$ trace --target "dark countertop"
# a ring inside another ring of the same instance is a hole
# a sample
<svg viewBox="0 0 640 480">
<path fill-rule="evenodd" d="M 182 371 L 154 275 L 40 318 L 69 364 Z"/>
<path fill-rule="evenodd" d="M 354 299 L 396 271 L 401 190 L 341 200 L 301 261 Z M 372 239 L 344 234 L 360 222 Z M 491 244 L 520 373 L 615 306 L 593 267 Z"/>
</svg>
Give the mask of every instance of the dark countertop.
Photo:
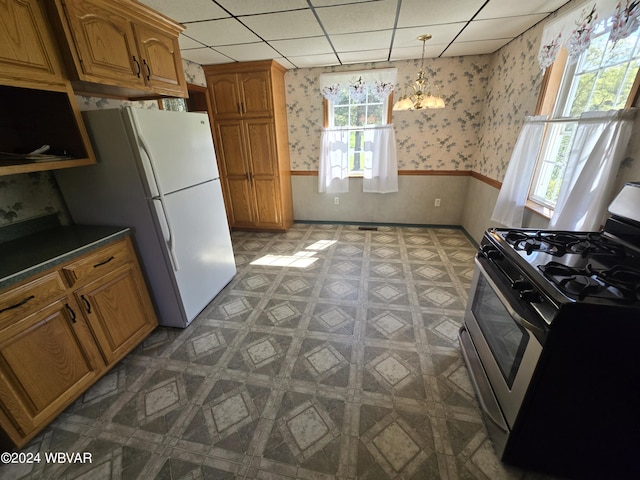
<svg viewBox="0 0 640 480">
<path fill-rule="evenodd" d="M 72 225 L 74 226 L 60 226 L 20 238 L 0 243 L 0 290 L 28 277 L 70 260 L 99 247 L 131 234 L 130 228 L 125 227 Z"/>
</svg>

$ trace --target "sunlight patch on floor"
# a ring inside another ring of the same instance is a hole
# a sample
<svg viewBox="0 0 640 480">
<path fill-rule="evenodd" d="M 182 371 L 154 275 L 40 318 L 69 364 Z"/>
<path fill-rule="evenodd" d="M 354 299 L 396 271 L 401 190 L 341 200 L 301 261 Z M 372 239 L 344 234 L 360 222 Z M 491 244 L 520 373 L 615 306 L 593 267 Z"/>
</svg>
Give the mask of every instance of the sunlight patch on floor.
<svg viewBox="0 0 640 480">
<path fill-rule="evenodd" d="M 292 255 L 280 255 L 268 254 L 252 262 L 251 265 L 287 267 L 306 268 L 318 260 L 315 256 L 317 252 L 325 249 L 336 243 L 336 240 L 320 240 L 302 250 L 297 252 Z"/>
</svg>

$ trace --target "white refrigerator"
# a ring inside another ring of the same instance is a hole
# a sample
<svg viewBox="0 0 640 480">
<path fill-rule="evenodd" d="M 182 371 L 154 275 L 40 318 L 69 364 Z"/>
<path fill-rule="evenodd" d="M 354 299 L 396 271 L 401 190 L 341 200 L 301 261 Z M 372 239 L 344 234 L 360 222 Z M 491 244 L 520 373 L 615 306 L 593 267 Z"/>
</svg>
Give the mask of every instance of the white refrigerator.
<svg viewBox="0 0 640 480">
<path fill-rule="evenodd" d="M 98 159 L 97 165 L 60 170 L 54 173 L 74 222 L 78 224 L 122 225 L 132 227 L 133 237 L 161 324 L 176 327 L 186 327 L 230 281 L 237 274 L 209 122 L 206 114 L 142 109 L 122 108 L 82 112 Z"/>
</svg>

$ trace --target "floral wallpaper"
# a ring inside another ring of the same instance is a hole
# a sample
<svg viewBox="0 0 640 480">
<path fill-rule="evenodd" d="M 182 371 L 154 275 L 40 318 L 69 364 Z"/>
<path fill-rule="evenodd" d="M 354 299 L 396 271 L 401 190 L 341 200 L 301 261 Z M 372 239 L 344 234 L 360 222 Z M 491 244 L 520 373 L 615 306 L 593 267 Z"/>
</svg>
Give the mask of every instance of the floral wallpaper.
<svg viewBox="0 0 640 480">
<path fill-rule="evenodd" d="M 525 116 L 534 114 L 542 79 L 542 75 L 537 58 L 539 46 L 539 38 L 542 32 L 542 26 L 538 25 L 514 40 L 493 55 L 491 59 L 490 72 L 479 133 L 478 146 L 472 170 L 495 180 L 502 181 Z"/>
<path fill-rule="evenodd" d="M 47 214 L 58 213 L 60 222 L 64 224 L 69 224 L 70 220 L 56 182 L 51 172 L 41 172 L 3 176 L 0 177 L 0 226 L 24 219 L 32 218 Z"/>
<path fill-rule="evenodd" d="M 490 55 L 430 59 L 426 61 L 426 78 L 433 84 L 437 85 L 446 103 L 446 108 L 441 110 L 403 111 L 393 112 L 392 121 L 395 127 L 397 147 L 398 167 L 402 170 L 469 170 L 473 167 L 487 86 L 490 75 Z M 319 74 L 328 72 L 398 67 L 398 79 L 395 92 L 397 98 L 403 88 L 415 80 L 420 63 L 418 59 L 405 61 L 369 63 L 338 67 L 312 68 L 289 70 L 285 75 L 289 130 L 291 169 L 295 171 L 318 171 L 320 135 L 323 125 L 323 100 L 318 83 Z"/>
</svg>

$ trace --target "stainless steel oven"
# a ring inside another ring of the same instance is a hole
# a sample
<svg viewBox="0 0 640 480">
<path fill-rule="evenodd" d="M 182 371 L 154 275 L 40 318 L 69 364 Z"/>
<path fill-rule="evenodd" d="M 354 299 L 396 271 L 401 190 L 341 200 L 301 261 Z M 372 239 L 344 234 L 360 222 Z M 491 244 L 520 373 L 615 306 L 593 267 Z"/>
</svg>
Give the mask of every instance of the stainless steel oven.
<svg viewBox="0 0 640 480">
<path fill-rule="evenodd" d="M 478 255 L 471 290 L 471 294 L 465 315 L 465 325 L 461 333 L 464 355 L 468 365 L 472 366 L 474 374 L 471 378 L 478 393 L 480 405 L 488 425 L 492 431 L 496 450 L 502 455 L 508 433 L 513 426 L 541 353 L 545 334 L 541 320 L 536 326 L 531 320 L 533 313 L 525 300 L 521 299 L 512 287 L 505 285 L 504 280 L 494 273 L 493 279 L 491 272 L 494 268 L 482 255 Z"/>
<path fill-rule="evenodd" d="M 602 232 L 584 232 L 493 228 L 485 232 L 478 254 L 464 321 L 459 333 L 460 346 L 489 434 L 499 458 L 508 464 L 574 479 L 640 478 L 640 463 L 636 459 L 640 446 L 640 287 L 640 184 L 628 184 L 609 207 L 611 215 Z"/>
</svg>

